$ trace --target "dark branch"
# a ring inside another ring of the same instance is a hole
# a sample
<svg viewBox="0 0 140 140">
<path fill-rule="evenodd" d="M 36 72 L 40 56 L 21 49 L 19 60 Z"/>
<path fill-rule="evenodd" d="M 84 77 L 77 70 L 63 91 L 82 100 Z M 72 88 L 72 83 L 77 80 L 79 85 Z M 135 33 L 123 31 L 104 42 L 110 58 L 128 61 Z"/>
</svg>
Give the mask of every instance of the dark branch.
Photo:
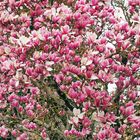
<svg viewBox="0 0 140 140">
<path fill-rule="evenodd" d="M 69 99 L 67 97 L 64 92 L 61 91 L 59 86 L 57 82 L 56 82 L 54 77 L 52 76 L 48 77 L 52 80 L 53 80 L 54 84 L 53 82 L 53 85 L 50 86 L 53 86 L 55 88 L 60 98 L 64 101 L 66 106 L 67 106 L 72 112 L 74 108 L 78 106 L 77 105 Z"/>
</svg>

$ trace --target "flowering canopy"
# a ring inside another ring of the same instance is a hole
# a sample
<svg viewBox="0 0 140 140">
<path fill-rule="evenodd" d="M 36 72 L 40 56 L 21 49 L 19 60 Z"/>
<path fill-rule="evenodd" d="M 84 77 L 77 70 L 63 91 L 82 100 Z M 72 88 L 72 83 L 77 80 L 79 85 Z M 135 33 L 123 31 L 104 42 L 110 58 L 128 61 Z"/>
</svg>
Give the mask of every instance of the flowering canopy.
<svg viewBox="0 0 140 140">
<path fill-rule="evenodd" d="M 36 140 L 43 139 L 60 140 L 74 139 L 97 140 L 118 140 L 133 139 L 140 135 L 140 51 L 140 0 L 69 0 L 61 3 L 55 2 L 51 3 L 46 0 L 5 0 L 0 3 L 0 137 L 6 139 L 29 140 L 27 139 Z"/>
</svg>

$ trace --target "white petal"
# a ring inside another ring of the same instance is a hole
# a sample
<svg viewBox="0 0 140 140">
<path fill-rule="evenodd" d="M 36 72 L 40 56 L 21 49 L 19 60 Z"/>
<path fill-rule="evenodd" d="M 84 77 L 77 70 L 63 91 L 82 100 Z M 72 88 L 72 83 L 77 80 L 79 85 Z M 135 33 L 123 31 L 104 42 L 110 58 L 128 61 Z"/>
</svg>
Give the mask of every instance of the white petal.
<svg viewBox="0 0 140 140">
<path fill-rule="evenodd" d="M 11 51 L 12 50 L 8 47 L 5 47 L 4 50 L 6 54 L 9 54 Z"/>
<path fill-rule="evenodd" d="M 97 76 L 93 74 L 91 77 L 91 80 L 95 80 L 99 78 Z"/>
<path fill-rule="evenodd" d="M 54 64 L 54 61 L 46 61 L 46 65 L 49 65 L 50 66 Z"/>
<path fill-rule="evenodd" d="M 48 71 L 52 71 L 53 69 L 50 67 L 47 68 Z"/>
<path fill-rule="evenodd" d="M 83 117 L 85 113 L 84 111 L 83 113 L 79 114 L 78 117 L 79 119 L 83 119 Z"/>
<path fill-rule="evenodd" d="M 81 66 L 81 70 L 85 70 L 86 68 L 86 66 Z"/>
<path fill-rule="evenodd" d="M 88 59 L 85 57 L 84 56 L 81 60 L 81 64 L 85 64 L 86 63 Z"/>
<path fill-rule="evenodd" d="M 116 49 L 114 45 L 111 43 L 107 43 L 106 46 L 108 48 L 114 50 Z"/>
<path fill-rule="evenodd" d="M 75 122 L 77 124 L 79 121 L 78 117 L 73 117 L 74 124 Z"/>
<path fill-rule="evenodd" d="M 108 89 L 107 89 L 109 93 L 116 91 L 117 87 L 115 83 L 111 84 L 110 82 L 108 85 Z"/>
<path fill-rule="evenodd" d="M 87 66 L 91 64 L 92 64 L 92 60 L 88 60 L 86 63 Z"/>
<path fill-rule="evenodd" d="M 19 81 L 16 81 L 15 87 L 18 87 L 19 85 Z"/>
<path fill-rule="evenodd" d="M 23 45 L 27 44 L 29 42 L 29 38 L 25 37 L 26 36 L 21 36 L 19 39 Z"/>
<path fill-rule="evenodd" d="M 80 109 L 78 109 L 74 108 L 73 111 L 74 115 L 77 116 L 80 114 Z"/>
</svg>

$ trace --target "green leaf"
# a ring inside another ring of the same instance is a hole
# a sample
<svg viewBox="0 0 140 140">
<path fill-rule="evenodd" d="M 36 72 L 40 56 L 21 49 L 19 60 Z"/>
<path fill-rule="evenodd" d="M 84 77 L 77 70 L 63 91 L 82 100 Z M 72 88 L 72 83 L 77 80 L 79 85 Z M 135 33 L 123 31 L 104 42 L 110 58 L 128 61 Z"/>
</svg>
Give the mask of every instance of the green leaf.
<svg viewBox="0 0 140 140">
<path fill-rule="evenodd" d="M 22 90 L 21 89 L 18 93 L 19 96 L 22 96 L 23 94 Z"/>
</svg>

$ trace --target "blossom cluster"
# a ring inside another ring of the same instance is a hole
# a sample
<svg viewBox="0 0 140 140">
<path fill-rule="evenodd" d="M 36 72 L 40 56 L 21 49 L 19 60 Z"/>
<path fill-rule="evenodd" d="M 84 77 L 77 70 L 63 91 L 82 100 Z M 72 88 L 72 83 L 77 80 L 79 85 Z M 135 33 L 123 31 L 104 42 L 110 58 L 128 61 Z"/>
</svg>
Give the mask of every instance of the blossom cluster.
<svg viewBox="0 0 140 140">
<path fill-rule="evenodd" d="M 8 139 L 27 140 L 50 139 L 54 140 L 61 139 L 82 139 L 107 140 L 134 139 L 140 135 L 140 43 L 140 0 L 134 0 L 68 0 L 68 2 L 60 3 L 54 1 L 52 6 L 48 0 L 5 0 L 0 3 L 0 138 Z"/>
</svg>

